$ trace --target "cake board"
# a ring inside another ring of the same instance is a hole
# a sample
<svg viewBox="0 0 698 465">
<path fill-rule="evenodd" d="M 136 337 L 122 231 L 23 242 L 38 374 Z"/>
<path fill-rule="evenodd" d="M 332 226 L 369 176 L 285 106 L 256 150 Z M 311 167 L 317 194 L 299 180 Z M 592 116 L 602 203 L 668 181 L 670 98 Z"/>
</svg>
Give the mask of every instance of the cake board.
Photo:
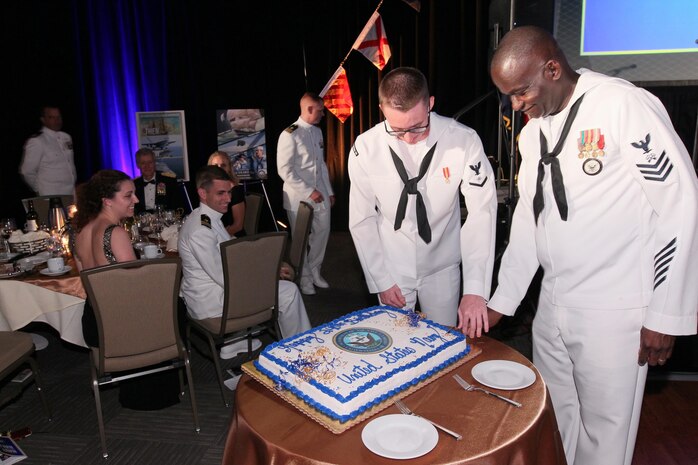
<svg viewBox="0 0 698 465">
<path fill-rule="evenodd" d="M 471 351 L 465 356 L 432 376 L 368 409 L 353 419 L 343 423 L 326 415 L 312 407 L 285 389 L 276 389 L 274 382 L 255 367 L 252 360 L 242 365 L 242 371 L 246 373 L 301 412 L 335 434 L 340 434 L 347 430 L 393 405 L 395 400 L 400 400 L 406 397 L 476 357 L 482 352 L 482 348 L 470 344 Z"/>
</svg>

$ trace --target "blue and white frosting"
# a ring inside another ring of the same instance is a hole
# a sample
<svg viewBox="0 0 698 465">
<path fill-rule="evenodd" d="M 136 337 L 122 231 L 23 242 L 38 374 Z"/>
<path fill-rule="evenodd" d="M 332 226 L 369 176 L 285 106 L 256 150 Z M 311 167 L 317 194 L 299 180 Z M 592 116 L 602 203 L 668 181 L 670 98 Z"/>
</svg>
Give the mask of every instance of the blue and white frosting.
<svg viewBox="0 0 698 465">
<path fill-rule="evenodd" d="M 419 319 L 413 312 L 385 306 L 379 306 L 360 310 L 287 339 L 275 343 L 264 349 L 254 366 L 272 380 L 276 389 L 286 389 L 315 409 L 340 422 L 351 420 L 366 410 L 426 379 L 468 354 L 470 349 L 463 334 L 427 319 Z"/>
</svg>

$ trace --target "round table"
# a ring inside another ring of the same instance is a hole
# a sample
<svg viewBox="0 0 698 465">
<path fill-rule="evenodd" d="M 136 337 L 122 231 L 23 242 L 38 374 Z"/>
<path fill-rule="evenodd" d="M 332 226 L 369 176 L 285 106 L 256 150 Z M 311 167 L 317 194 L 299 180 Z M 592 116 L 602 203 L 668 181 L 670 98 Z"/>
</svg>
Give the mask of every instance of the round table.
<svg viewBox="0 0 698 465">
<path fill-rule="evenodd" d="M 487 337 L 472 342 L 482 349 L 482 353 L 453 371 L 405 398 L 405 403 L 413 410 L 438 423 L 463 435 L 465 439 L 458 441 L 440 432 L 437 446 L 424 456 L 399 462 L 412 464 L 543 465 L 562 465 L 566 463 L 558 429 L 546 387 L 535 367 L 521 354 L 501 343 Z M 223 464 L 227 465 L 288 463 L 308 465 L 333 464 L 396 464 L 395 460 L 381 457 L 368 450 L 361 441 L 361 432 L 370 419 L 359 424 L 340 434 L 334 434 L 300 412 L 245 373 L 238 384 L 235 400 L 235 409 L 224 452 Z M 492 390 L 524 404 L 519 408 L 480 392 L 466 392 L 452 379 L 452 375 L 458 373 L 467 381 L 478 386 L 471 375 L 471 368 L 484 360 L 511 360 L 530 367 L 536 372 L 536 381 L 530 387 L 515 391 Z M 374 416 L 399 413 L 396 407 L 392 406 Z"/>
</svg>

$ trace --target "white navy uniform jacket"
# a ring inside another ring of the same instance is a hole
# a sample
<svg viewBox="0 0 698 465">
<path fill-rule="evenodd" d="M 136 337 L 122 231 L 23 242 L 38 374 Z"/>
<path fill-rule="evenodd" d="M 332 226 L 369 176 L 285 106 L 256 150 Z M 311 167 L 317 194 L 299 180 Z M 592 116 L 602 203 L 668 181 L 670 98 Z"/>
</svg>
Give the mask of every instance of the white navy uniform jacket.
<svg viewBox="0 0 698 465">
<path fill-rule="evenodd" d="M 39 195 L 72 195 L 77 178 L 74 162 L 72 139 L 70 135 L 61 131 L 54 131 L 43 126 L 40 132 L 27 140 L 24 149 L 24 155 L 20 171 L 26 183 Z"/>
<path fill-rule="evenodd" d="M 219 244 L 231 238 L 221 221 L 222 214 L 201 203 L 187 218 L 179 233 L 178 240 L 178 252 L 183 264 L 183 276 L 181 284 L 180 295 L 184 298 L 189 312 L 196 319 L 202 319 L 218 317 L 222 314 L 224 295 L 223 270 Z"/>
<path fill-rule="evenodd" d="M 545 271 L 543 286 L 554 305 L 590 309 L 622 309 L 647 307 L 644 327 L 664 334 L 683 335 L 696 333 L 698 304 L 698 183 L 687 152 L 672 126 L 669 117 L 658 98 L 626 81 L 581 69 L 581 75 L 567 107 L 557 115 L 531 120 L 522 130 L 519 144 L 523 159 L 518 178 L 520 197 L 514 216 L 509 245 L 503 257 L 498 288 L 488 305 L 507 316 L 514 313 L 540 263 Z M 539 128 L 544 133 L 550 149 L 556 144 L 569 108 L 583 93 L 584 97 L 559 158 L 569 210 L 567 221 L 562 221 L 552 194 L 549 165 L 545 167 L 544 190 L 545 206 L 535 226 L 532 203 L 536 188 L 537 168 L 540 152 Z M 584 146 L 583 142 L 592 142 L 600 151 Z"/>
<path fill-rule="evenodd" d="M 493 171 L 484 153 L 481 142 L 475 131 L 455 121 L 432 112 L 425 152 L 439 142 L 428 170 L 418 184 L 418 190 L 423 195 L 433 239 L 427 245 L 418 234 L 414 195 L 409 195 L 405 217 L 399 230 L 394 230 L 396 211 L 404 184 L 399 176 L 391 156 L 389 146 L 401 157 L 397 138 L 388 134 L 382 122 L 359 136 L 349 156 L 348 170 L 351 181 L 349 213 L 349 226 L 370 292 L 375 293 L 384 291 L 399 282 L 396 275 L 420 279 L 463 261 L 463 294 L 474 294 L 489 298 L 493 264 L 497 202 Z M 464 196 L 468 214 L 465 223 L 461 228 L 458 188 Z"/>
<path fill-rule="evenodd" d="M 324 158 L 324 143 L 321 129 L 304 121 L 300 116 L 297 121 L 282 132 L 279 137 L 277 148 L 277 171 L 283 182 L 283 205 L 286 210 L 297 211 L 300 201 L 308 201 L 317 210 L 330 208 L 329 197 L 334 195 L 330 181 L 327 167 Z M 320 204 L 308 200 L 315 188 L 323 195 L 324 201 Z"/>
</svg>

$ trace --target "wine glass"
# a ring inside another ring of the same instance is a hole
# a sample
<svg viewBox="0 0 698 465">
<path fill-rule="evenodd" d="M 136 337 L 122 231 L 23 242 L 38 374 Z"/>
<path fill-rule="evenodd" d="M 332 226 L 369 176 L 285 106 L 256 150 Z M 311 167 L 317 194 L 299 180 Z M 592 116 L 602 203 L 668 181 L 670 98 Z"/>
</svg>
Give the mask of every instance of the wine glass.
<svg viewBox="0 0 698 465">
<path fill-rule="evenodd" d="M 150 218 L 149 226 L 151 231 L 156 234 L 156 240 L 159 247 L 162 242 L 161 234 L 163 230 L 164 225 L 164 221 L 161 215 L 153 214 Z"/>
</svg>

